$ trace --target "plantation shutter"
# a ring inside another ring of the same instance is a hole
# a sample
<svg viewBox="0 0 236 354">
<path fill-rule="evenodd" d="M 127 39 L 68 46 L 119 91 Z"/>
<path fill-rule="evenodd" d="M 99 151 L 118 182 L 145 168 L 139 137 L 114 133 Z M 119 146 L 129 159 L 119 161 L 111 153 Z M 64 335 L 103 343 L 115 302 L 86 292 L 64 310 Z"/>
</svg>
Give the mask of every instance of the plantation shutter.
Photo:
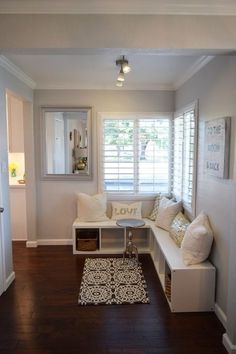
<svg viewBox="0 0 236 354">
<path fill-rule="evenodd" d="M 100 159 L 102 189 L 107 192 L 141 194 L 162 192 L 169 193 L 169 126 L 170 118 L 158 118 L 154 117 L 150 118 L 134 116 L 126 119 L 103 118 L 102 126 L 101 154 Z"/>
<path fill-rule="evenodd" d="M 139 119 L 138 133 L 139 135 L 137 141 L 139 141 L 138 150 L 138 161 L 143 163 L 139 163 L 138 178 L 138 188 L 140 192 L 161 192 L 165 193 L 168 192 L 169 170 L 169 120 L 165 119 L 157 119 L 154 118 L 150 119 Z"/>
<path fill-rule="evenodd" d="M 195 109 L 196 108 L 192 107 L 176 115 L 174 119 L 173 130 L 173 181 L 172 185 L 174 194 L 178 199 L 182 199 L 184 207 L 190 211 L 192 211 L 194 207 L 194 175 L 196 147 L 196 118 Z"/>
<path fill-rule="evenodd" d="M 135 188 L 134 168 L 135 164 L 134 144 L 135 140 L 134 131 L 134 120 L 130 119 L 123 120 L 115 119 L 104 119 L 103 129 L 102 162 L 103 169 L 102 173 L 104 182 L 105 190 L 112 192 L 126 192 L 124 191 L 134 192 Z"/>
<path fill-rule="evenodd" d="M 192 205 L 193 199 L 193 181 L 194 157 L 195 127 L 195 123 L 194 110 L 191 110 L 184 113 L 184 137 L 183 166 L 183 183 L 182 198 L 186 208 L 190 209 Z"/>
<path fill-rule="evenodd" d="M 173 192 L 178 199 L 182 199 L 182 192 L 183 170 L 183 133 L 184 129 L 183 124 L 183 115 L 182 115 L 175 117 L 173 126 L 174 132 L 173 131 L 174 136 L 173 149 L 173 168 L 172 172 L 173 176 Z"/>
</svg>

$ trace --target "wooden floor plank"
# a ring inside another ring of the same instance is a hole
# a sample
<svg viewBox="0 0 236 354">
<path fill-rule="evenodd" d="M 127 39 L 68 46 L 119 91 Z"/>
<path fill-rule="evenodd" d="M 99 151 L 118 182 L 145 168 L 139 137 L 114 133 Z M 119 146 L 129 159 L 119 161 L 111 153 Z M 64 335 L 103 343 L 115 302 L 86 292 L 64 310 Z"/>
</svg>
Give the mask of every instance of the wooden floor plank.
<svg viewBox="0 0 236 354">
<path fill-rule="evenodd" d="M 86 306 L 78 306 L 78 295 L 85 257 L 80 255 L 72 255 L 72 248 L 68 246 L 43 246 L 36 248 L 26 248 L 24 242 L 14 242 L 14 269 L 16 273 L 16 279 L 7 292 L 0 297 L 0 354 L 114 354 L 225 354 L 226 352 L 222 344 L 222 336 L 224 329 L 213 313 L 185 313 L 177 314 L 171 313 L 165 298 L 151 259 L 149 255 L 141 255 L 140 259 L 142 263 L 144 275 L 147 281 L 150 304 Z"/>
</svg>

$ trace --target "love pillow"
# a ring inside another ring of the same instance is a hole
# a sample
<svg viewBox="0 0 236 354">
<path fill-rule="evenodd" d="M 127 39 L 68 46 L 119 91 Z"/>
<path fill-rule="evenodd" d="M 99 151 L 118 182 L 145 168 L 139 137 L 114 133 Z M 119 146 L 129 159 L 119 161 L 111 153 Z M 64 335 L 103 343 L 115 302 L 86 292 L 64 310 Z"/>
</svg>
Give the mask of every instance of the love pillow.
<svg viewBox="0 0 236 354">
<path fill-rule="evenodd" d="M 112 219 L 114 220 L 131 218 L 136 219 L 140 219 L 142 218 L 141 211 L 142 202 L 137 202 L 130 204 L 125 204 L 117 202 L 112 202 Z"/>
</svg>

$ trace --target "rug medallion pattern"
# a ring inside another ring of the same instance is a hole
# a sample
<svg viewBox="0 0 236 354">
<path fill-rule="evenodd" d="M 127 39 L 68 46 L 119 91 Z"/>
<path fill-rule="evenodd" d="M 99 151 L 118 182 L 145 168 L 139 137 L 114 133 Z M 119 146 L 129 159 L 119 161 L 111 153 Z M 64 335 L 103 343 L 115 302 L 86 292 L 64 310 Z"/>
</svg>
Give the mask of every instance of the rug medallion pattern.
<svg viewBox="0 0 236 354">
<path fill-rule="evenodd" d="M 126 259 L 124 264 L 122 258 L 87 258 L 85 261 L 84 269 L 81 283 L 78 303 L 81 305 L 115 304 L 128 304 L 141 303 L 148 304 L 149 300 L 146 288 L 146 282 L 143 276 L 141 266 L 136 263 L 135 259 Z"/>
</svg>

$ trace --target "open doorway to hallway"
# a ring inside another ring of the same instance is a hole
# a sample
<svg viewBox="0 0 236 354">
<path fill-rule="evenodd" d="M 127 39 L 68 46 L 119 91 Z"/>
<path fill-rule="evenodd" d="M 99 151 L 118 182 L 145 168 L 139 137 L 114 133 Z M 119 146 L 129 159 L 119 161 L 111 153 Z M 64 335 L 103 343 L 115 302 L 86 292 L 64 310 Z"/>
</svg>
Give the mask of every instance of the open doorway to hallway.
<svg viewBox="0 0 236 354">
<path fill-rule="evenodd" d="M 0 206 L 0 296 L 4 291 L 4 264 L 2 254 L 3 254 L 2 239 L 2 235 L 3 231 L 2 226 L 2 213 L 4 212 L 4 208 Z M 1 197 L 0 199 L 1 201 Z"/>
<path fill-rule="evenodd" d="M 24 136 L 24 121 L 23 112 L 24 102 L 22 98 L 8 91 L 6 95 L 7 119 L 8 149 L 8 159 L 9 181 L 10 212 L 11 231 L 12 239 L 14 241 L 27 241 L 27 228 L 26 205 L 25 173 L 25 159 Z"/>
</svg>

